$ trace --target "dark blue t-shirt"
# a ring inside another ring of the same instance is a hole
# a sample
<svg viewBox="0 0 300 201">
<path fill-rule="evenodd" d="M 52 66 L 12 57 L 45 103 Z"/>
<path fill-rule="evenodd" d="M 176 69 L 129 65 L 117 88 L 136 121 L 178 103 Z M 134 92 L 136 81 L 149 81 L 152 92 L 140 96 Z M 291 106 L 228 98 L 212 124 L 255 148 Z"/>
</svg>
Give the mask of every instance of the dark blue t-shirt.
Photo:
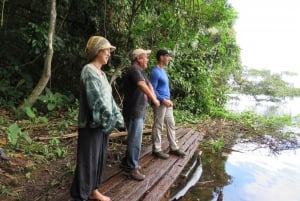
<svg viewBox="0 0 300 201">
<path fill-rule="evenodd" d="M 140 81 L 145 81 L 147 85 L 148 83 L 149 85 L 149 81 L 142 70 L 137 66 L 135 65 L 131 65 L 127 70 L 123 78 L 123 85 L 124 95 L 123 110 L 122 110 L 125 121 L 128 122 L 129 119 L 136 118 L 144 118 L 146 113 L 147 99 L 147 97 L 142 90 L 138 87 L 137 83 Z"/>
</svg>

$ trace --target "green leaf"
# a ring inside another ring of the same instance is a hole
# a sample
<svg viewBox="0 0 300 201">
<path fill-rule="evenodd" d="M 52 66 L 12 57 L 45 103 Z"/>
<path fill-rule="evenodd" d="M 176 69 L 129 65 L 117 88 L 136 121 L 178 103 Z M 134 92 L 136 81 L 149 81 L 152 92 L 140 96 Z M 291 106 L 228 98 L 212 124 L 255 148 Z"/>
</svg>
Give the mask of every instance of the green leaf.
<svg viewBox="0 0 300 201">
<path fill-rule="evenodd" d="M 7 132 L 9 142 L 13 145 L 16 145 L 19 137 L 19 135 L 21 132 L 21 130 L 17 124 L 14 124 L 10 125 L 6 132 Z"/>
<path fill-rule="evenodd" d="M 24 140 L 25 139 L 27 143 L 31 144 L 32 142 L 32 138 L 31 140 L 30 136 L 25 133 L 22 133 L 21 136 Z"/>
<path fill-rule="evenodd" d="M 39 122 L 44 123 L 48 123 L 48 118 L 46 117 L 38 117 Z"/>
<path fill-rule="evenodd" d="M 52 103 L 48 103 L 50 104 L 47 104 L 47 109 L 50 111 L 54 110 L 56 106 L 56 105 Z"/>
<path fill-rule="evenodd" d="M 26 113 L 28 117 L 33 118 L 35 117 L 35 114 L 31 107 L 26 107 L 25 109 L 25 113 Z"/>
<path fill-rule="evenodd" d="M 61 148 L 57 147 L 56 150 L 56 152 L 59 158 L 60 157 L 63 155 L 63 150 Z"/>
</svg>

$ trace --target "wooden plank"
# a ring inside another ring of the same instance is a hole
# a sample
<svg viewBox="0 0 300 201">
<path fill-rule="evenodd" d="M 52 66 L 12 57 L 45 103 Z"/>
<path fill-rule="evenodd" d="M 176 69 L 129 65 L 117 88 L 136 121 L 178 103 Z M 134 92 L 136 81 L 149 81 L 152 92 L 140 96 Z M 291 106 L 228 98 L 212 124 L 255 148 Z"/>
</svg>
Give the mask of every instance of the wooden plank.
<svg viewBox="0 0 300 201">
<path fill-rule="evenodd" d="M 104 182 L 116 175 L 120 173 L 122 171 L 118 166 L 120 165 L 117 165 L 117 167 L 106 167 L 106 168 L 103 181 Z M 181 138 L 184 135 L 189 131 L 192 129 L 188 128 L 180 127 L 182 128 L 180 128 L 176 130 L 176 134 L 177 138 Z M 141 158 L 146 155 L 151 153 L 152 151 L 152 145 L 148 145 L 150 146 L 142 147 L 142 149 L 140 157 Z M 166 149 L 168 145 L 168 141 L 167 138 L 163 137 L 162 140 L 162 145 L 163 149 Z M 111 169 L 113 168 L 113 170 Z"/>
<path fill-rule="evenodd" d="M 154 159 L 151 155 L 151 159 L 150 162 L 145 169 L 146 175 L 146 176 L 145 180 L 138 182 L 133 180 L 129 180 L 124 183 L 121 188 L 119 188 L 115 191 L 107 193 L 106 194 L 110 196 L 114 201 L 124 200 L 128 200 L 132 201 L 137 200 L 141 197 L 142 197 L 145 192 L 155 184 L 166 171 L 168 171 L 169 167 L 170 166 L 176 161 L 176 158 L 172 157 L 171 156 L 168 160 L 168 165 L 166 165 L 166 162 L 161 159 Z"/>
<path fill-rule="evenodd" d="M 152 152 L 152 144 L 146 147 L 142 147 L 142 152 L 140 157 L 142 158 L 144 156 Z M 188 130 L 191 130 L 188 128 L 179 128 L 176 132 L 177 139 L 181 137 L 186 134 Z M 168 145 L 168 141 L 166 137 L 164 135 L 162 138 L 162 148 L 165 149 L 166 149 Z"/>
<path fill-rule="evenodd" d="M 117 167 L 113 167 L 116 169 L 112 171 L 107 171 L 105 172 L 110 172 L 110 175 L 105 174 L 104 183 L 101 185 L 99 190 L 104 193 L 108 192 L 114 188 L 120 183 L 127 179 L 127 176 L 125 176 L 121 169 Z M 139 162 L 142 167 L 143 167 L 152 159 L 150 156 L 146 157 L 143 156 L 150 155 L 152 151 L 152 145 L 150 145 L 145 148 L 144 149 L 141 154 L 141 158 Z M 178 136 L 180 138 L 186 134 L 187 132 L 191 130 L 192 129 L 186 128 L 178 128 L 180 129 L 176 130 L 176 136 Z M 162 147 L 165 149 L 167 147 L 168 143 L 167 138 L 164 137 L 162 140 Z M 111 167 L 107 167 L 105 168 L 109 168 Z"/>
<path fill-rule="evenodd" d="M 145 201 L 157 201 L 162 199 L 165 194 L 171 186 L 175 181 L 185 166 L 193 155 L 198 146 L 203 135 L 197 132 L 195 132 L 196 137 L 194 143 L 189 146 L 186 152 L 187 156 L 183 158 L 178 159 L 175 164 L 174 164 L 166 175 L 151 189 L 150 189 L 142 200 Z"/>
<path fill-rule="evenodd" d="M 124 180 L 120 182 L 115 186 L 108 191 L 104 192 L 107 195 L 111 197 L 113 201 L 124 200 L 129 200 L 131 201 L 138 200 L 143 197 L 145 193 L 161 179 L 174 165 L 179 158 L 175 156 L 171 155 L 168 160 L 157 159 L 150 155 L 147 155 L 140 160 L 141 164 L 144 165 L 145 171 L 147 175 L 145 180 L 139 182 L 132 180 Z M 179 141 L 182 145 L 182 149 L 189 151 L 190 145 L 197 141 L 196 139 L 198 135 L 194 134 L 195 132 L 190 130 L 187 134 L 183 135 Z M 186 158 L 190 158 L 187 155 Z M 147 163 L 144 162 L 147 161 Z"/>
<path fill-rule="evenodd" d="M 190 136 L 189 141 L 191 143 L 186 143 L 186 146 L 182 146 L 182 148 L 185 148 L 185 151 L 187 155 L 183 158 L 178 158 L 175 162 L 169 169 L 154 186 L 145 193 L 143 198 L 142 198 L 138 200 L 152 201 L 156 201 L 161 200 L 170 187 L 174 182 L 183 169 L 186 164 L 192 157 L 196 148 L 197 148 L 199 144 L 199 140 L 197 140 L 199 136 L 199 133 L 194 133 Z"/>
<path fill-rule="evenodd" d="M 151 185 L 151 188 L 146 189 L 144 191 L 143 195 L 139 196 L 138 197 L 136 193 L 133 193 L 129 196 L 127 200 L 143 200 L 145 199 L 140 199 L 146 194 L 144 193 L 148 193 L 150 189 L 155 188 L 157 184 L 159 184 L 160 180 L 173 169 L 181 169 L 175 174 L 171 174 L 171 176 L 175 178 L 173 181 L 174 181 L 180 173 L 186 163 L 187 163 L 193 154 L 192 152 L 189 157 L 189 153 L 193 150 L 192 149 L 190 150 L 191 145 L 198 141 L 196 140 L 198 136 L 197 134 L 196 134 L 192 131 L 185 135 L 184 137 L 188 138 L 187 139 L 186 141 L 180 141 L 183 142 L 187 142 L 182 145 L 182 149 L 186 151 L 187 151 L 188 154 L 183 158 L 171 155 L 169 159 L 161 161 L 163 163 L 161 167 L 165 169 L 165 171 L 159 170 L 159 172 L 158 173 L 154 172 L 155 173 L 151 172 L 151 176 L 156 177 L 154 178 L 149 178 L 149 179 L 154 181 L 156 178 L 156 182 Z M 169 188 L 161 188 L 159 187 L 160 192 L 157 191 L 162 197 Z M 160 200 L 158 199 L 159 198 L 154 196 L 152 200 L 155 201 Z M 183 161 L 182 163 L 178 163 L 178 161 Z M 150 170 L 155 167 L 152 167 L 154 166 L 150 167 Z M 169 161 L 171 157 L 172 161 Z M 173 182 L 169 184 L 171 185 Z M 197 147 L 196 145 L 195 148 Z"/>
</svg>

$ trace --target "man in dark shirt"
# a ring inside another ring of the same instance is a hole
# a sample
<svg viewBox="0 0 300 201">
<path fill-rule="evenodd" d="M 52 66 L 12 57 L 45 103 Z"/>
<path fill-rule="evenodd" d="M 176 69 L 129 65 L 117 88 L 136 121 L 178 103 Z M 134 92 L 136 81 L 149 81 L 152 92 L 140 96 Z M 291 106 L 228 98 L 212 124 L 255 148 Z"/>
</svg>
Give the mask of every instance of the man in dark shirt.
<svg viewBox="0 0 300 201">
<path fill-rule="evenodd" d="M 126 156 L 122 161 L 121 166 L 125 171 L 129 172 L 129 174 L 133 179 L 141 181 L 145 179 L 145 175 L 140 172 L 139 167 L 138 161 L 139 159 L 141 146 L 143 129 L 147 103 L 148 97 L 157 108 L 160 104 L 154 92 L 153 88 L 151 84 L 143 72 L 147 67 L 148 60 L 148 56 L 151 52 L 151 50 L 137 49 L 132 52 L 132 65 L 128 69 L 124 76 L 124 91 L 123 114 L 124 118 L 128 132 Z"/>
</svg>

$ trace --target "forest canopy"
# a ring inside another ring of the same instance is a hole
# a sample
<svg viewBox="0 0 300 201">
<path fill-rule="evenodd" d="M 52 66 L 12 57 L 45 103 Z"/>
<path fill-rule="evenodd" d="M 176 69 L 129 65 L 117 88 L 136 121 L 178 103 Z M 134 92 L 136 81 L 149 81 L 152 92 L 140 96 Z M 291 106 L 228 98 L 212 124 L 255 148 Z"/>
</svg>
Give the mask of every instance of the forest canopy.
<svg viewBox="0 0 300 201">
<path fill-rule="evenodd" d="M 168 69 L 170 77 L 172 95 L 178 109 L 189 111 L 196 114 L 213 114 L 215 108 L 222 108 L 226 102 L 228 86 L 228 80 L 241 72 L 240 50 L 237 44 L 233 27 L 237 14 L 233 7 L 224 0 L 127 0 L 121 1 L 89 0 L 85 1 L 75 0 L 54 0 L 50 1 L 30 0 L 17 1 L 9 0 L 1 0 L 0 51 L 0 103 L 1 107 L 13 108 L 19 106 L 28 97 L 40 80 L 49 47 L 49 30 L 52 7 L 54 1 L 56 10 L 55 23 L 55 30 L 53 36 L 53 54 L 51 65 L 51 75 L 47 87 L 40 96 L 39 101 L 47 95 L 59 94 L 63 97 L 71 97 L 78 98 L 78 81 L 81 69 L 86 62 L 83 51 L 87 39 L 92 35 L 100 35 L 106 37 L 117 49 L 112 55 L 109 63 L 104 69 L 110 79 L 116 99 L 122 104 L 122 91 L 120 87 L 122 74 L 129 63 L 129 55 L 132 50 L 139 47 L 150 49 L 154 52 L 161 48 L 166 48 L 173 52 L 173 60 Z M 148 71 L 155 65 L 155 57 L 152 53 Z"/>
</svg>

